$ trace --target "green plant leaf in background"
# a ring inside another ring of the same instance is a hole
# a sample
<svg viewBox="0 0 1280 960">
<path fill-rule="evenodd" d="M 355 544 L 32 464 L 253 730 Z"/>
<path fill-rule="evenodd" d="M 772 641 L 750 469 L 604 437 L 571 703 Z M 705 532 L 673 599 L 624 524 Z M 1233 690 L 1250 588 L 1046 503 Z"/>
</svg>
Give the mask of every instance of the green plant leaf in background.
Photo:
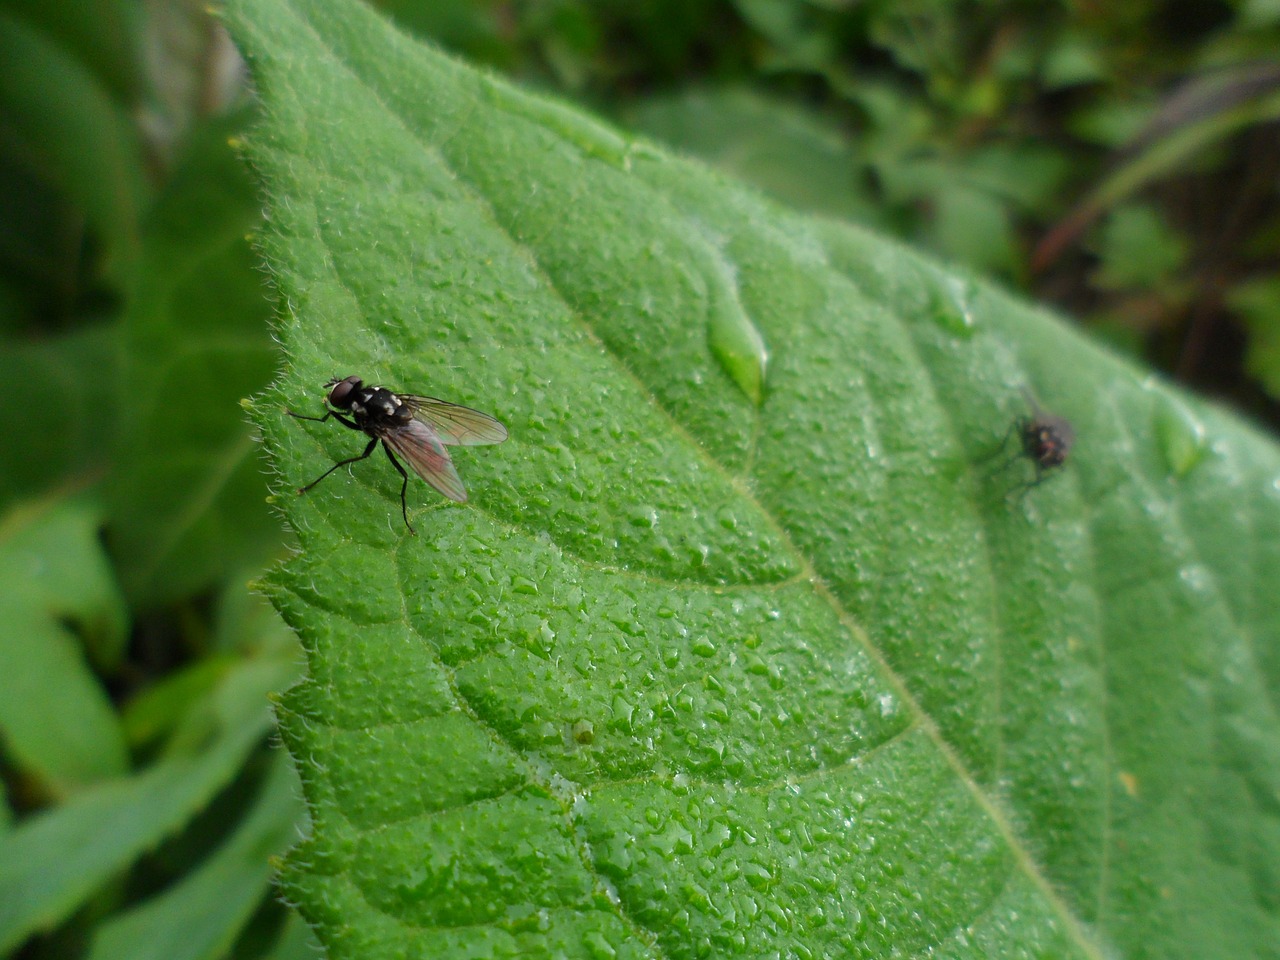
<svg viewBox="0 0 1280 960">
<path fill-rule="evenodd" d="M 184 725 L 171 742 L 169 755 L 135 776 L 102 783 L 58 807 L 26 819 L 0 842 L 0 951 L 10 949 L 32 934 L 60 923 L 135 860 L 181 829 L 236 777 L 252 749 L 260 743 L 270 724 L 266 696 L 288 683 L 294 671 L 288 660 L 267 658 L 245 662 L 227 675 L 209 695 L 194 702 Z"/>
<path fill-rule="evenodd" d="M 868 190 L 858 182 L 847 136 L 837 125 L 821 116 L 802 111 L 795 105 L 745 89 L 696 89 L 677 96 L 655 97 L 639 102 L 622 117 L 632 129 L 677 147 L 751 182 L 794 207 L 872 224 L 878 214 Z"/>
<path fill-rule="evenodd" d="M 1264 276 L 1242 285 L 1231 294 L 1231 305 L 1240 313 L 1251 334 L 1247 363 L 1250 371 L 1273 397 L 1280 398 L 1280 276 Z"/>
<path fill-rule="evenodd" d="M 42 5 L 20 2 L 0 11 L 0 58 L 8 67 L 0 76 L 0 102 L 5 118 L 5 141 L 0 146 L 0 167 L 8 174 L 0 185 L 0 198 L 25 215 L 44 208 L 29 195 L 51 189 L 72 200 L 91 231 L 95 232 L 104 250 L 104 269 L 116 282 L 125 280 L 137 254 L 139 218 L 147 193 L 140 147 L 128 115 L 137 78 L 122 75 L 118 56 L 102 58 L 107 44 L 85 45 L 70 24 L 75 17 L 106 34 L 124 18 L 115 3 L 96 4 L 94 11 L 77 10 L 74 18 L 61 2 Z M 41 259 L 62 244 L 76 243 L 70 236 L 46 237 L 54 228 L 32 217 L 35 238 L 13 235 L 8 223 L 0 227 L 3 250 L 0 265 L 7 266 L 16 249 Z"/>
<path fill-rule="evenodd" d="M 1156 383 L 1042 314 L 867 233 L 787 213 L 697 165 L 679 161 L 411 42 L 350 0 L 235 1 L 230 22 L 253 67 L 266 115 L 250 146 L 272 203 L 265 245 L 281 295 L 285 377 L 253 406 L 303 548 L 272 580 L 273 599 L 304 640 L 310 676 L 281 702 L 282 731 L 299 762 L 314 827 L 285 870 L 285 886 L 334 956 L 1048 956 L 1275 957 L 1280 899 L 1280 736 L 1275 707 L 1280 678 L 1280 451 L 1244 425 Z M 319 410 L 324 379 L 348 374 L 493 410 L 512 430 L 506 445 L 457 454 L 473 499 L 459 508 L 412 484 L 413 538 L 399 521 L 399 477 L 381 459 L 355 464 L 299 499 L 290 491 L 361 445 L 349 430 L 289 420 L 285 408 Z M 1031 467 L 995 459 L 1009 424 L 1026 412 L 1021 387 L 1075 422 L 1080 444 L 1061 476 L 1014 498 Z M 716 351 L 727 324 L 768 351 L 760 402 L 750 395 L 744 352 Z"/>
<path fill-rule="evenodd" d="M 173 890 L 105 925 L 97 938 L 89 960 L 129 957 L 135 960 L 213 960 L 230 955 L 237 933 L 267 893 L 272 875 L 268 858 L 284 849 L 296 835 L 295 826 L 302 817 L 295 778 L 283 753 L 274 758 L 256 805 L 228 842 Z"/>
<path fill-rule="evenodd" d="M 123 731 L 104 687 L 93 674 L 86 652 L 101 664 L 111 667 L 120 661 L 128 625 L 124 601 L 98 537 L 102 509 L 85 499 L 57 499 L 13 508 L 0 524 L 0 679 L 0 729 L 8 755 L 25 774 L 39 782 L 41 791 L 57 798 L 124 772 L 128 764 Z M 56 699 L 43 694 L 50 689 L 58 691 Z"/>
<path fill-rule="evenodd" d="M 272 356 L 266 322 L 269 312 L 247 237 L 260 218 L 259 205 L 247 176 L 226 140 L 244 121 L 235 115 L 205 126 L 148 221 L 139 281 L 124 320 L 124 357 L 120 435 L 116 468 L 110 476 L 111 544 L 130 597 L 144 606 L 170 601 L 209 587 L 226 569 L 266 559 L 279 550 L 282 538 L 262 499 L 261 468 L 247 423 L 226 413 L 269 379 Z"/>
<path fill-rule="evenodd" d="M 25 382 L 38 383 L 59 401 L 59 425 L 53 430 L 44 418 L 31 416 L 30 399 L 21 391 L 10 391 L 0 397 L 0 416 L 6 427 L 0 435 L 0 455 L 6 467 L 0 474 L 0 502 L 7 506 L 19 498 L 36 496 L 63 482 L 83 483 L 105 470 L 115 430 L 115 395 L 120 337 L 111 326 L 96 325 L 38 342 L 4 341 L 0 356 L 0 376 L 10 383 Z"/>
</svg>

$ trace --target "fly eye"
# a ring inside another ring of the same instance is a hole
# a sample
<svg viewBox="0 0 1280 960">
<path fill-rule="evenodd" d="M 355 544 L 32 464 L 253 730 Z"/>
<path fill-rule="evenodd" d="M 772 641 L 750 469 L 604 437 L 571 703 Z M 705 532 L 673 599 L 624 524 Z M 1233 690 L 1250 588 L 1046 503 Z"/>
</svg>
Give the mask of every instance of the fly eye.
<svg viewBox="0 0 1280 960">
<path fill-rule="evenodd" d="M 359 377 L 350 376 L 333 384 L 328 396 L 329 403 L 336 407 L 343 407 L 353 391 L 361 385 L 362 381 Z"/>
</svg>

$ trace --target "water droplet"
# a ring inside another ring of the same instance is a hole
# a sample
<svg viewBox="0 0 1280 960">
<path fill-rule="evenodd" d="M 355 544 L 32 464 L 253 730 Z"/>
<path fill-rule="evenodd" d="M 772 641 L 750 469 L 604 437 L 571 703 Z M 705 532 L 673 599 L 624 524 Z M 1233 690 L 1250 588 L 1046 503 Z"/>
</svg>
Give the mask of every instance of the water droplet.
<svg viewBox="0 0 1280 960">
<path fill-rule="evenodd" d="M 974 284 L 971 279 L 946 274 L 940 275 L 933 289 L 933 318 L 944 330 L 967 338 L 974 334 L 976 327 L 972 306 Z"/>
<path fill-rule="evenodd" d="M 758 890 L 766 890 L 771 884 L 773 879 L 769 870 L 763 865 L 748 861 L 742 865 L 742 875 L 749 885 Z"/>
<path fill-rule="evenodd" d="M 1182 403 L 1167 397 L 1157 408 L 1155 418 L 1155 433 L 1168 468 L 1177 477 L 1186 476 L 1204 457 L 1208 448 L 1205 426 Z"/>
<path fill-rule="evenodd" d="M 539 591 L 536 583 L 527 578 L 519 576 L 513 576 L 511 579 L 511 586 L 514 593 L 529 595 L 537 595 Z"/>
<path fill-rule="evenodd" d="M 714 266 L 706 276 L 708 301 L 708 346 L 731 378 L 757 407 L 763 403 L 768 354 L 762 335 L 743 307 L 739 297 L 736 277 L 730 266 L 718 252 L 711 248 Z"/>
<path fill-rule="evenodd" d="M 732 840 L 733 832 L 729 824 L 719 819 L 711 822 L 703 837 L 703 846 L 708 853 L 715 854 L 724 849 Z"/>
<path fill-rule="evenodd" d="M 571 730 L 572 739 L 578 744 L 583 745 L 588 745 L 594 742 L 594 726 L 592 722 L 588 720 L 579 720 L 572 725 Z"/>
<path fill-rule="evenodd" d="M 1206 592 L 1211 588 L 1212 578 L 1207 568 L 1200 564 L 1193 564 L 1182 568 L 1179 572 L 1180 579 L 1194 592 L 1199 593 Z"/>
<path fill-rule="evenodd" d="M 617 952 L 600 931 L 590 931 L 583 936 L 583 944 L 590 956 L 596 960 L 611 960 L 617 956 Z"/>
<path fill-rule="evenodd" d="M 612 715 L 611 727 L 629 733 L 633 728 L 635 706 L 622 695 L 616 695 L 613 699 L 611 707 Z"/>
<path fill-rule="evenodd" d="M 716 647 L 713 641 L 704 635 L 695 639 L 691 645 L 691 649 L 694 654 L 704 657 L 711 657 L 716 651 Z"/>
<path fill-rule="evenodd" d="M 630 524 L 634 527 L 652 529 L 658 525 L 659 516 L 658 512 L 655 508 L 647 506 L 641 506 L 633 510 L 630 517 Z"/>
<path fill-rule="evenodd" d="M 717 521 L 722 528 L 732 531 L 737 529 L 738 521 L 736 515 L 732 509 L 727 507 L 722 507 L 717 512 Z"/>
</svg>

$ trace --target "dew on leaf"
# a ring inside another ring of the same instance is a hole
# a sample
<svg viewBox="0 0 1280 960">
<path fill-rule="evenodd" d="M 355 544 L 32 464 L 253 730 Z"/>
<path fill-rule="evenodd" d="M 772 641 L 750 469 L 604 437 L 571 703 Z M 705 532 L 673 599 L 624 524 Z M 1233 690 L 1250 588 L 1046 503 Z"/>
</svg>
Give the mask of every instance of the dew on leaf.
<svg viewBox="0 0 1280 960">
<path fill-rule="evenodd" d="M 617 956 L 617 951 L 599 931 L 590 931 L 583 936 L 583 945 L 589 956 L 597 960 L 611 960 Z"/>
<path fill-rule="evenodd" d="M 735 512 L 731 508 L 723 507 L 717 511 L 716 519 L 720 526 L 724 529 L 732 531 L 737 529 L 738 525 L 738 519 Z"/>
<path fill-rule="evenodd" d="M 711 351 L 734 382 L 757 407 L 763 403 L 768 357 L 768 352 L 759 329 L 747 314 L 739 298 L 737 282 L 731 266 L 716 254 L 716 267 L 706 274 L 708 305 L 708 343 Z"/>
<path fill-rule="evenodd" d="M 588 745 L 594 742 L 595 738 L 594 731 L 594 726 L 592 722 L 588 720 L 579 720 L 572 725 L 571 730 L 572 739 L 579 745 Z"/>
<path fill-rule="evenodd" d="M 731 883 L 737 879 L 741 873 L 741 863 L 737 858 L 731 857 L 728 857 L 719 859 L 719 872 L 723 881 L 727 883 Z"/>
<path fill-rule="evenodd" d="M 758 863 L 749 861 L 742 866 L 742 874 L 747 883 L 757 890 L 767 890 L 772 884 L 773 878 L 768 868 Z"/>
<path fill-rule="evenodd" d="M 711 905 L 711 899 L 705 888 L 698 884 L 686 881 L 681 887 L 681 891 L 685 903 L 699 908 L 704 911 L 709 909 Z"/>
<path fill-rule="evenodd" d="M 630 525 L 634 527 L 651 529 L 657 527 L 659 519 L 659 513 L 655 508 L 647 506 L 640 506 L 632 510 L 629 519 Z"/>
<path fill-rule="evenodd" d="M 695 639 L 691 645 L 691 649 L 694 654 L 703 657 L 710 657 L 714 655 L 716 651 L 716 647 L 713 641 L 709 637 L 702 635 Z"/>
<path fill-rule="evenodd" d="M 611 707 L 612 715 L 611 727 L 629 733 L 633 728 L 633 718 L 636 707 L 622 695 L 618 695 L 613 698 Z"/>
<path fill-rule="evenodd" d="M 659 849 L 669 861 L 676 856 L 683 856 L 692 853 L 695 848 L 693 837 L 689 830 L 677 822 L 671 821 L 662 833 L 656 835 L 654 839 Z"/>
<path fill-rule="evenodd" d="M 767 901 L 763 908 L 766 915 L 773 920 L 779 930 L 783 932 L 790 932 L 793 928 L 794 922 L 789 911 L 780 905 L 771 901 Z"/>
<path fill-rule="evenodd" d="M 972 280 L 945 274 L 933 288 L 932 313 L 934 321 L 943 329 L 950 333 L 971 338 L 976 328 L 972 305 L 974 286 Z"/>
<path fill-rule="evenodd" d="M 1179 578 L 1195 593 L 1205 593 L 1209 591 L 1212 583 L 1211 573 L 1203 564 L 1192 564 L 1179 569 Z"/>
<path fill-rule="evenodd" d="M 627 876 L 633 865 L 633 858 L 630 846 L 630 838 L 615 834 L 603 841 L 593 844 L 594 860 L 602 872 L 609 876 L 618 877 Z"/>
<path fill-rule="evenodd" d="M 1175 400 L 1167 398 L 1156 408 L 1154 428 L 1157 440 L 1168 470 L 1176 477 L 1183 477 L 1202 461 L 1208 450 L 1207 433 L 1203 423 L 1187 408 Z"/>
<path fill-rule="evenodd" d="M 711 821 L 703 837 L 703 844 L 708 853 L 714 854 L 720 852 L 732 841 L 733 833 L 731 826 L 722 819 L 716 819 Z"/>
</svg>

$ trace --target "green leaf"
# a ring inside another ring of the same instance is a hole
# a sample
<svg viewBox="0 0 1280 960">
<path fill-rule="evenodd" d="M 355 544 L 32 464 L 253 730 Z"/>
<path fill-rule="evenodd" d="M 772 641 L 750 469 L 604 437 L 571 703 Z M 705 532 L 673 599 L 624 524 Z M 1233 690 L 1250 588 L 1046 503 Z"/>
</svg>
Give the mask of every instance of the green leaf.
<svg viewBox="0 0 1280 960">
<path fill-rule="evenodd" d="M 215 654 L 202 658 L 172 672 L 131 700 L 122 715 L 121 720 L 130 746 L 136 748 L 149 744 L 168 733 L 178 724 L 193 702 L 215 687 L 238 662 L 236 657 Z"/>
<path fill-rule="evenodd" d="M 21 770 L 39 779 L 47 791 L 58 796 L 126 771 L 128 762 L 121 727 L 107 693 L 86 660 L 87 651 L 97 652 L 99 661 L 114 662 L 120 655 L 127 631 L 127 611 L 99 539 L 101 509 L 85 499 L 56 500 L 13 509 L 0 522 L 0 667 L 0 727 L 7 751 Z"/>
<path fill-rule="evenodd" d="M 1277 832 L 1280 533 L 1280 450 L 1239 422 L 1169 390 L 1047 316 L 867 233 L 790 214 L 726 180 L 418 46 L 347 0 L 236 1 L 231 22 L 252 63 L 266 116 L 251 145 L 271 202 L 266 247 L 284 307 L 279 333 L 291 365 L 254 407 L 302 550 L 271 581 L 275 601 L 305 642 L 310 677 L 282 700 L 282 732 L 300 765 L 314 832 L 290 857 L 283 882 L 334 956 L 1263 956 L 1278 942 Z M 284 410 L 321 411 L 321 384 L 336 373 L 443 397 L 497 413 L 512 431 L 502 447 L 453 449 L 472 500 L 454 506 L 415 481 L 408 490 L 417 538 L 400 521 L 400 479 L 381 456 L 336 472 L 302 498 L 291 491 L 362 448 L 363 438 L 336 424 L 295 422 Z M 1024 386 L 1077 427 L 1071 461 L 1042 485 L 1011 496 L 1032 474 L 1031 464 L 996 459 L 1009 426 L 1027 413 Z M 758 408 L 724 368 L 707 335 L 725 277 L 771 358 Z"/>
<path fill-rule="evenodd" d="M 127 113 L 132 104 L 115 101 L 107 73 L 95 73 L 82 58 L 90 52 L 78 48 L 77 39 L 58 28 L 59 17 L 46 14 L 28 22 L 21 7 L 0 11 L 0 60 L 7 68 L 0 72 L 0 103 L 6 119 L 5 166 L 16 163 L 71 200 L 82 212 L 89 225 L 102 240 L 108 269 L 118 281 L 127 276 L 137 252 L 139 214 L 146 196 L 140 143 Z M 2 189 L 7 201 L 20 203 L 31 198 L 11 194 L 6 182 Z M 90 17 L 104 24 L 115 17 Z"/>
<path fill-rule="evenodd" d="M 985 191 L 957 184 L 938 192 L 933 199 L 936 206 L 935 216 L 930 231 L 935 248 L 978 269 L 1015 273 L 1021 263 L 1009 210 L 1000 199 Z"/>
<path fill-rule="evenodd" d="M 22 391 L 0 392 L 0 421 L 6 425 L 0 436 L 0 499 L 6 505 L 18 498 L 35 496 L 72 482 L 81 482 L 106 468 L 115 426 L 115 386 L 119 340 L 115 327 L 95 326 L 45 340 L 26 343 L 9 340 L 0 345 L 0 378 L 9 383 L 23 382 L 40 383 L 59 401 L 59 426 L 53 430 L 44 418 L 31 416 L 30 398 Z"/>
<path fill-rule="evenodd" d="M 859 189 L 854 145 L 838 126 L 820 115 L 807 113 L 780 99 L 765 97 L 747 88 L 687 91 L 679 95 L 650 98 L 629 110 L 623 118 L 633 129 L 698 157 L 751 182 L 778 199 L 804 210 L 866 222 L 877 216 L 865 189 Z"/>
<path fill-rule="evenodd" d="M 1104 223 L 1098 245 L 1101 264 L 1094 278 L 1096 284 L 1107 289 L 1137 288 L 1146 289 L 1168 286 L 1172 276 L 1184 266 L 1188 255 L 1186 239 L 1167 223 L 1153 207 L 1137 204 L 1126 204 L 1113 209 Z"/>
<path fill-rule="evenodd" d="M 135 31 L 140 24 L 139 12 L 124 0 L 94 0 L 89 5 L 79 0 L 9 0 L 6 6 L 30 25 L 56 41 L 59 47 L 90 70 L 95 78 L 122 104 L 134 104 L 144 85 L 135 51 L 138 40 Z"/>
<path fill-rule="evenodd" d="M 1271 396 L 1280 398 L 1280 277 L 1267 275 L 1240 285 L 1230 292 L 1228 301 L 1233 309 L 1240 314 L 1250 334 L 1247 363 L 1250 373 L 1260 381 Z"/>
<path fill-rule="evenodd" d="M 212 720 L 206 726 L 202 753 L 169 757 L 134 777 L 106 783 L 85 791 L 59 807 L 26 820 L 0 840 L 0 951 L 8 950 L 33 933 L 50 928 L 70 915 L 107 881 L 184 825 L 237 775 L 251 749 L 260 742 L 270 723 L 265 696 L 289 682 L 293 665 L 278 661 L 250 662 L 228 676 L 207 706 Z"/>
<path fill-rule="evenodd" d="M 211 651 L 203 657 L 167 675 L 132 699 L 122 713 L 122 722 L 131 747 L 148 744 L 186 725 L 195 727 L 194 736 L 182 731 L 168 746 L 172 750 L 193 739 L 198 743 L 205 734 L 206 716 L 193 717 L 192 704 L 201 702 L 247 660 L 269 658 L 294 663 L 300 654 L 296 638 L 262 596 L 252 589 L 247 576 L 229 576 L 218 605 Z"/>
<path fill-rule="evenodd" d="M 282 753 L 273 761 L 270 774 L 255 805 L 233 835 L 201 865 L 170 890 L 104 925 L 97 934 L 88 960 L 128 957 L 132 960 L 215 960 L 227 956 L 239 933 L 269 892 L 271 874 L 268 859 L 284 850 L 296 835 L 296 824 L 302 821 L 303 809 L 296 795 L 296 779 Z"/>
<path fill-rule="evenodd" d="M 323 949 L 316 940 L 310 928 L 296 913 L 290 912 L 282 930 L 270 952 L 264 956 L 264 960 L 313 960 Z"/>
<path fill-rule="evenodd" d="M 259 563 L 279 550 L 283 537 L 263 502 L 261 469 L 239 400 L 267 384 L 273 362 L 267 323 L 269 310 L 247 237 L 260 216 L 253 190 L 226 140 L 238 122 L 235 117 L 205 129 L 148 222 L 142 272 L 126 316 L 119 454 L 110 489 L 112 545 L 128 594 L 146 606 L 199 592 L 241 564 Z"/>
</svg>

